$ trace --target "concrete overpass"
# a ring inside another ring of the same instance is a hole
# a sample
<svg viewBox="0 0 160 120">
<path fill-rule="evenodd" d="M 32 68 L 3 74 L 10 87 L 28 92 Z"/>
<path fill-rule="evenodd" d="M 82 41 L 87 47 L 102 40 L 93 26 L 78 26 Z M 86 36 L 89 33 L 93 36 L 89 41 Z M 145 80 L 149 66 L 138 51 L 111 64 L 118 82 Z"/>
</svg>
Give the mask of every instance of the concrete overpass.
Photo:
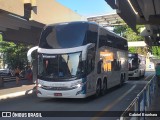
<svg viewBox="0 0 160 120">
<path fill-rule="evenodd" d="M 112 14 L 109 14 L 96 16 L 92 16 L 87 18 L 87 20 L 91 22 L 95 22 L 100 25 L 104 27 L 111 27 L 115 26 L 124 25 L 120 22 L 124 20 L 117 14 L 115 13 Z"/>
<path fill-rule="evenodd" d="M 73 11 L 57 2 L 55 0 L 9 0 L 0 0 L 0 32 L 2 33 L 4 40 L 9 41 L 11 41 L 17 43 L 24 43 L 28 44 L 37 45 L 42 28 L 47 24 L 51 24 L 59 22 L 73 21 L 82 19 L 82 16 L 79 15 Z"/>
<path fill-rule="evenodd" d="M 145 36 L 145 40 L 148 45 L 153 46 L 155 45 L 158 46 L 160 45 L 160 6 L 160 0 L 105 0 L 114 10 L 115 8 L 117 13 L 135 32 L 136 30 L 136 25 L 145 25 L 145 29 L 143 30 L 142 35 Z"/>
<path fill-rule="evenodd" d="M 0 32 L 3 34 L 4 40 L 8 41 L 12 41 L 16 43 L 23 42 L 23 43 L 37 45 L 39 39 L 40 33 L 44 25 L 49 24 L 60 22 L 73 21 L 78 20 L 82 20 L 82 16 L 81 16 L 69 9 L 54 0 L 14 0 L 14 3 L 13 0 L 0 0 Z M 90 21 L 96 22 L 98 23 L 105 27 L 110 26 L 119 25 L 122 20 L 119 16 L 121 14 L 111 14 L 113 15 L 94 16 L 87 19 Z M 111 5 L 112 2 L 108 0 L 105 0 Z"/>
</svg>

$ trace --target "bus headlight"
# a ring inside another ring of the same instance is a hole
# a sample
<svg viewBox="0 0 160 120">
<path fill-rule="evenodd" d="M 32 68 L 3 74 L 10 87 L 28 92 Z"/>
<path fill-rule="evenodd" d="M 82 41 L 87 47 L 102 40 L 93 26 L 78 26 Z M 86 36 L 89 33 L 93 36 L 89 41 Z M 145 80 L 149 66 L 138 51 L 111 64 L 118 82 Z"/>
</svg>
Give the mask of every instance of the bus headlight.
<svg viewBox="0 0 160 120">
<path fill-rule="evenodd" d="M 70 87 L 73 88 L 79 88 L 83 86 L 84 84 L 83 85 L 82 81 L 77 81 L 79 82 L 72 83 Z"/>
<path fill-rule="evenodd" d="M 38 85 L 36 86 L 41 87 L 44 85 L 44 81 L 38 80 Z"/>
<path fill-rule="evenodd" d="M 82 86 L 82 84 L 78 84 L 76 85 L 78 88 Z"/>
<path fill-rule="evenodd" d="M 42 87 L 42 85 L 40 84 L 37 85 L 38 87 Z"/>
</svg>

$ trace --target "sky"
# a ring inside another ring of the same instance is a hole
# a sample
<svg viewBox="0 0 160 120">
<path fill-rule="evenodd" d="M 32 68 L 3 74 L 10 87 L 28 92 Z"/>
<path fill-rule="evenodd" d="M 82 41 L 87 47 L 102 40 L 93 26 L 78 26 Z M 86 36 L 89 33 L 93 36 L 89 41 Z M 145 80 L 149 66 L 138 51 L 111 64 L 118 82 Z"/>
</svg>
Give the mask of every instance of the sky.
<svg viewBox="0 0 160 120">
<path fill-rule="evenodd" d="M 114 13 L 114 10 L 107 4 L 108 3 L 104 1 L 106 0 L 55 0 L 58 2 L 74 11 L 80 15 L 86 17 L 92 16 L 101 15 L 107 14 Z"/>
</svg>

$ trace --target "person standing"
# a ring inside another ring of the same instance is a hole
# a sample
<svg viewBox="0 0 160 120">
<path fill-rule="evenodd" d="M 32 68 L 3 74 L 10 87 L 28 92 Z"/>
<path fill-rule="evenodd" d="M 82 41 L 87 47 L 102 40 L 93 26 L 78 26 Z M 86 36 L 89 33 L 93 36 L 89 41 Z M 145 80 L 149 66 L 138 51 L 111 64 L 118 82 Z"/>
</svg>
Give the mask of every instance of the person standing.
<svg viewBox="0 0 160 120">
<path fill-rule="evenodd" d="M 28 66 L 28 68 L 26 72 L 27 72 L 27 80 L 31 81 L 29 82 L 32 83 L 33 81 L 33 73 L 31 67 L 32 66 Z"/>
<path fill-rule="evenodd" d="M 20 71 L 19 67 L 16 67 L 15 72 L 16 82 L 17 86 L 19 84 L 20 76 Z"/>
</svg>

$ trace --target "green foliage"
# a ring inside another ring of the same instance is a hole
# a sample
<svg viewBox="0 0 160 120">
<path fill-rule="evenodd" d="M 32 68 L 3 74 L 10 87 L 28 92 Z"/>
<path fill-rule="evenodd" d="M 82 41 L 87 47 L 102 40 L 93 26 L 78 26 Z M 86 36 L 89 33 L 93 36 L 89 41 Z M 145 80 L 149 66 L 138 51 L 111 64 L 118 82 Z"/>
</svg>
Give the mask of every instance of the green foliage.
<svg viewBox="0 0 160 120">
<path fill-rule="evenodd" d="M 140 28 L 143 27 L 139 25 L 138 27 L 137 25 L 137 29 L 138 33 L 136 33 L 129 27 L 125 24 L 126 25 L 120 26 L 115 26 L 113 32 L 117 33 L 118 34 L 127 39 L 128 42 L 137 41 L 144 41 L 144 37 L 143 37 L 139 35 L 140 31 Z M 145 47 L 141 48 L 143 47 L 130 47 L 129 50 L 129 52 L 133 53 L 137 53 L 141 54 L 146 55 L 148 51 L 149 50 Z"/>
<path fill-rule="evenodd" d="M 151 49 L 152 54 L 155 56 L 159 57 L 160 59 L 160 47 L 158 46 L 152 46 Z"/>
<path fill-rule="evenodd" d="M 27 46 L 23 44 L 16 44 L 12 42 L 9 42 L 3 41 L 2 35 L 0 35 L 0 52 L 3 53 L 4 61 L 4 63 L 8 65 L 8 67 L 12 68 L 13 69 L 17 66 L 21 67 L 19 68 L 21 69 L 25 68 L 24 67 L 27 63 L 27 56 L 28 46 Z"/>
<path fill-rule="evenodd" d="M 147 47 L 129 47 L 128 50 L 129 48 L 129 52 L 134 53 L 138 53 L 142 55 L 145 55 L 146 56 L 148 51 Z"/>
<path fill-rule="evenodd" d="M 134 53 L 136 53 L 136 47 L 132 47 L 128 48 L 129 52 Z"/>
<path fill-rule="evenodd" d="M 127 25 L 123 25 L 125 26 L 115 26 L 113 32 L 114 32 L 120 35 L 121 36 L 123 36 L 123 34 L 126 30 L 127 29 Z"/>
<path fill-rule="evenodd" d="M 139 35 L 139 32 L 138 34 L 134 32 L 131 28 L 127 27 L 126 31 L 124 32 L 123 37 L 125 37 L 129 42 L 134 41 L 144 41 L 144 38 L 143 37 Z M 139 30 L 138 29 L 138 31 L 139 31 Z"/>
</svg>

